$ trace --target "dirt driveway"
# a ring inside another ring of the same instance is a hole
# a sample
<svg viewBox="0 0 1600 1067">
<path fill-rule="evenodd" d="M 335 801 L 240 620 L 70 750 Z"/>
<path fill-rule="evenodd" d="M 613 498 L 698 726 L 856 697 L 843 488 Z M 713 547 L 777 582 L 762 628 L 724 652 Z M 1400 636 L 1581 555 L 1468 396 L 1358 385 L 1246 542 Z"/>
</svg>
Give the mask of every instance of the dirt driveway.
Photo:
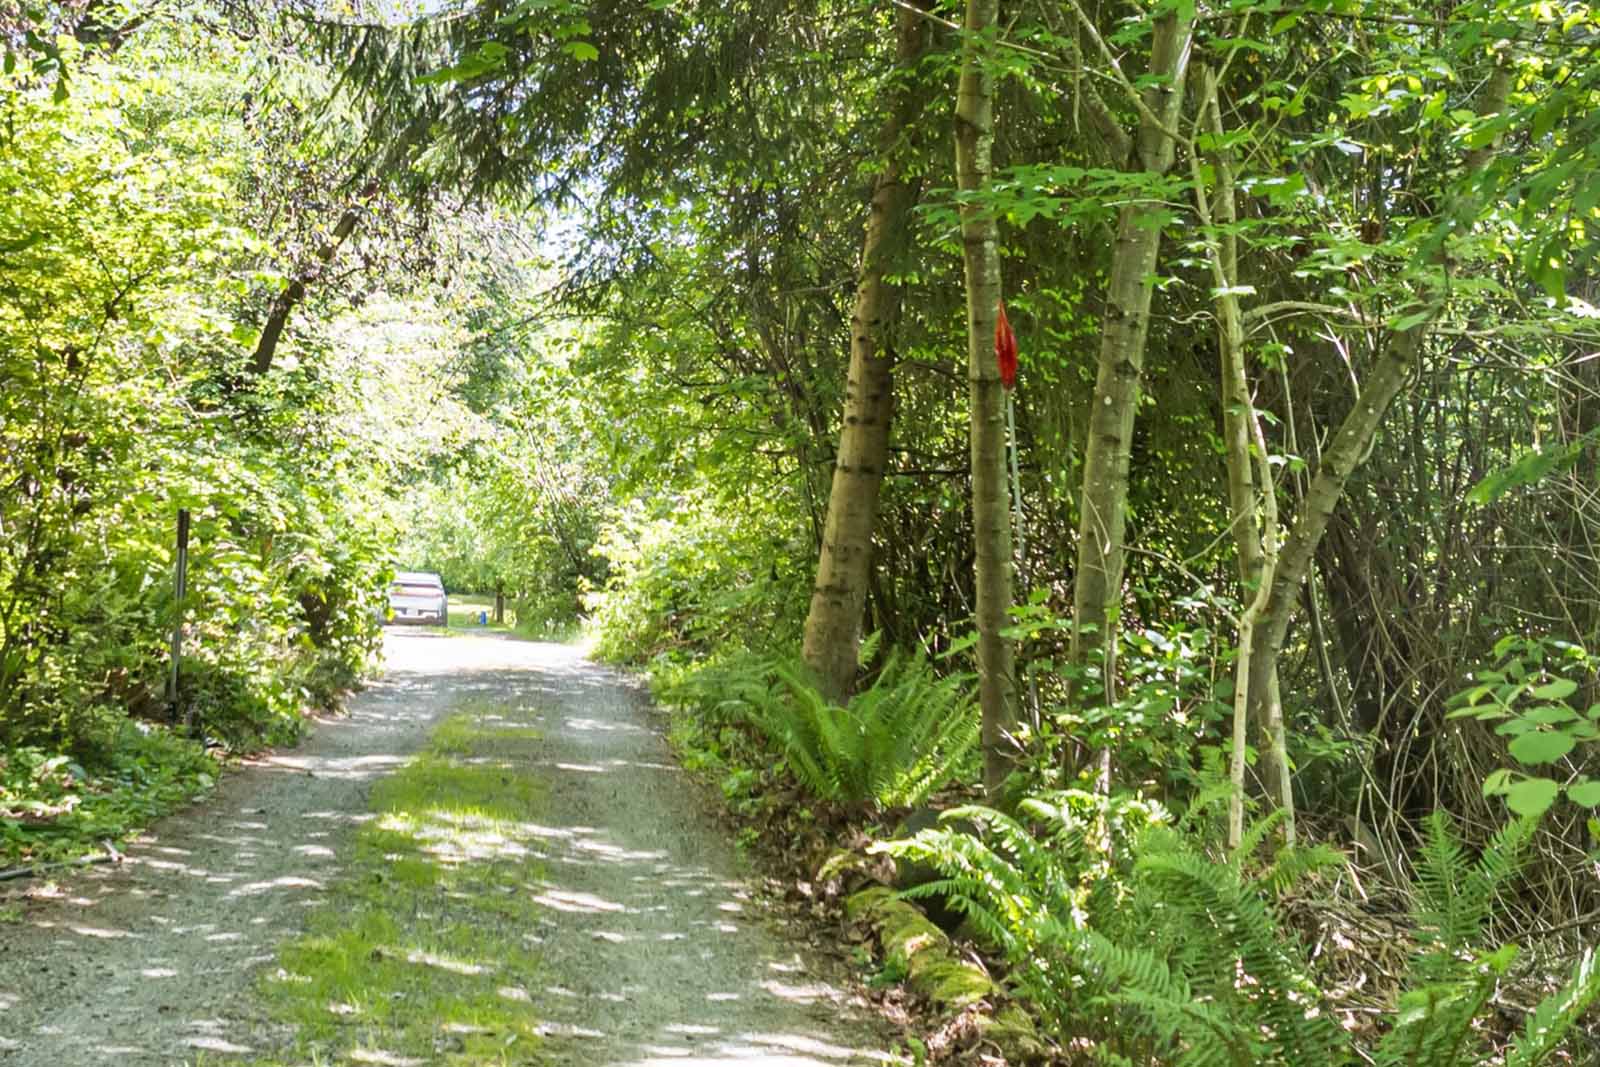
<svg viewBox="0 0 1600 1067">
<path fill-rule="evenodd" d="M 388 673 L 351 703 L 348 716 L 319 723 L 309 742 L 231 773 L 206 801 L 159 824 L 128 849 L 128 863 L 77 872 L 46 894 L 35 884 L 18 921 L 0 924 L 0 1067 L 246 1063 L 283 1045 L 286 1034 L 255 1002 L 256 981 L 341 869 L 354 827 L 368 816 L 367 791 L 423 745 L 433 724 L 467 701 L 492 700 L 540 729 L 539 767 L 549 791 L 548 817 L 539 834 L 541 924 L 523 935 L 545 962 L 535 1002 L 545 1018 L 549 1062 L 584 1067 L 833 1067 L 884 1062 L 883 1038 L 865 1012 L 825 981 L 751 897 L 725 833 L 704 811 L 702 798 L 673 763 L 638 690 L 569 647 L 485 637 L 399 632 L 387 638 Z"/>
</svg>

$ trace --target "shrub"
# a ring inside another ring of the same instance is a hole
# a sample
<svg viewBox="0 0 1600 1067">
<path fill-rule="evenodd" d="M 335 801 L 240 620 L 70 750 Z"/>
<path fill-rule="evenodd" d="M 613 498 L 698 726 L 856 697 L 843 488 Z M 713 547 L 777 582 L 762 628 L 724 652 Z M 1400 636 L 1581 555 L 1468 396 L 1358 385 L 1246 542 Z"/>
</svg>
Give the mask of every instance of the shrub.
<svg viewBox="0 0 1600 1067">
<path fill-rule="evenodd" d="M 605 527 L 595 550 L 608 560 L 609 580 L 585 601 L 597 631 L 597 654 L 614 661 L 643 662 L 658 658 L 680 660 L 721 648 L 753 650 L 770 656 L 772 649 L 798 645 L 812 577 L 810 548 L 795 542 L 796 523 L 775 505 L 751 500 L 736 508 L 705 493 L 690 491 L 664 504 L 666 514 L 633 513 Z"/>
<path fill-rule="evenodd" d="M 962 675 L 937 676 L 923 654 L 910 656 L 893 652 L 874 683 L 841 706 L 826 699 L 798 663 L 768 664 L 760 684 L 745 684 L 736 696 L 748 718 L 779 751 L 800 782 L 819 799 L 858 811 L 875 804 L 884 807 L 916 805 L 960 771 L 979 737 L 979 720 L 972 702 L 970 679 Z"/>
<path fill-rule="evenodd" d="M 946 815 L 984 827 L 978 836 L 947 826 L 881 848 L 935 866 L 945 877 L 907 892 L 912 896 L 939 894 L 959 908 L 1003 952 L 1015 984 L 1061 1035 L 1093 1041 L 1104 1062 L 1184 1067 L 1378 1063 L 1387 1067 L 1483 1067 L 1494 1062 L 1527 1067 L 1549 1061 L 1600 994 L 1600 971 L 1593 949 L 1584 953 L 1563 987 L 1543 1000 L 1507 1049 L 1496 1049 L 1480 1030 L 1490 1000 L 1516 953 L 1512 945 L 1488 953 L 1475 949 L 1498 893 L 1516 871 L 1532 829 L 1527 821 L 1507 826 L 1477 860 L 1467 858 L 1447 817 L 1430 818 L 1413 896 L 1412 921 L 1419 940 L 1394 1013 L 1377 1047 L 1359 1054 L 1334 1019 L 1299 940 L 1279 926 L 1273 903 L 1277 892 L 1315 870 L 1343 862 L 1328 848 L 1284 849 L 1265 866 L 1253 859 L 1277 817 L 1256 822 L 1240 848 L 1227 855 L 1211 854 L 1140 801 L 1071 791 L 1024 800 L 1021 820 L 975 805 Z"/>
</svg>

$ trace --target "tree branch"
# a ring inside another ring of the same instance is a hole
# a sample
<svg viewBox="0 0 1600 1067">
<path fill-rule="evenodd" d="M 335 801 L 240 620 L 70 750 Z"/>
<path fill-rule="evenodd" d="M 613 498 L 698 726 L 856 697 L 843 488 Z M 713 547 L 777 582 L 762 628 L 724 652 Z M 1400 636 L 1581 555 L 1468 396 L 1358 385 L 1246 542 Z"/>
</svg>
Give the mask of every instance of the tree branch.
<svg viewBox="0 0 1600 1067">
<path fill-rule="evenodd" d="M 1146 124 L 1158 131 L 1175 143 L 1182 143 L 1184 139 L 1178 131 L 1167 124 L 1149 107 L 1142 95 L 1124 73 L 1118 61 L 1092 21 L 1084 11 L 1077 0 L 1069 0 L 1070 6 L 1084 30 L 1094 44 L 1111 71 L 1115 80 Z"/>
</svg>

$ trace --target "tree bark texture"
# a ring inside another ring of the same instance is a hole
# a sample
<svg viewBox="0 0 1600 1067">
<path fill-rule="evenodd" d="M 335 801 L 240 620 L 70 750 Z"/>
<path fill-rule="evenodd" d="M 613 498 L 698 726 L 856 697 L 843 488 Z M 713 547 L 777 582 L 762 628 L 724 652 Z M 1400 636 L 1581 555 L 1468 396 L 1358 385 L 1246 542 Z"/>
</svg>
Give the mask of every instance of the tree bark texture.
<svg viewBox="0 0 1600 1067">
<path fill-rule="evenodd" d="M 997 219 L 980 204 L 966 203 L 961 207 L 967 305 L 971 472 L 976 568 L 976 620 L 985 786 L 992 799 L 1011 770 L 1016 704 L 1013 647 L 1003 635 L 1012 601 L 1012 563 L 1005 441 L 1004 396 L 994 352 L 995 327 L 1001 291 Z M 993 139 L 993 76 L 986 68 L 989 39 L 997 30 L 997 0 L 968 0 L 955 126 L 958 187 L 964 192 L 981 191 L 991 176 Z"/>
<path fill-rule="evenodd" d="M 258 376 L 266 374 L 270 369 L 289 317 L 295 307 L 304 300 L 308 287 L 332 261 L 340 248 L 355 230 L 362 211 L 359 205 L 351 205 L 343 213 L 327 241 L 318 248 L 313 265 L 292 279 L 274 300 L 251 360 L 251 372 Z M 370 185 L 363 199 L 368 198 L 377 188 Z"/>
<path fill-rule="evenodd" d="M 880 170 L 874 182 L 850 327 L 850 358 L 840 443 L 829 495 L 815 584 L 804 631 L 803 656 L 830 700 L 844 700 L 854 678 L 872 560 L 872 542 L 886 465 L 893 405 L 893 356 L 890 343 L 898 309 L 898 290 L 885 279 L 905 247 L 917 190 L 904 176 L 902 140 L 923 106 L 910 74 L 929 46 L 929 26 L 918 10 L 899 9 L 897 25 L 897 62 L 901 76 L 895 81 L 880 138 Z"/>
<path fill-rule="evenodd" d="M 1132 434 L 1137 407 L 1160 236 L 1159 215 L 1162 205 L 1135 202 L 1124 207 L 1119 214 L 1088 433 L 1080 511 L 1071 662 L 1080 669 L 1099 666 L 1108 700 L 1113 694 L 1116 643 L 1113 634 L 1120 599 L 1124 559 L 1125 513 Z M 1144 112 L 1130 165 L 1162 175 L 1173 166 L 1176 144 L 1166 131 L 1174 130 L 1182 109 L 1185 77 L 1192 45 L 1193 15 L 1175 11 L 1156 20 L 1149 71 L 1161 80 L 1143 92 Z"/>
</svg>

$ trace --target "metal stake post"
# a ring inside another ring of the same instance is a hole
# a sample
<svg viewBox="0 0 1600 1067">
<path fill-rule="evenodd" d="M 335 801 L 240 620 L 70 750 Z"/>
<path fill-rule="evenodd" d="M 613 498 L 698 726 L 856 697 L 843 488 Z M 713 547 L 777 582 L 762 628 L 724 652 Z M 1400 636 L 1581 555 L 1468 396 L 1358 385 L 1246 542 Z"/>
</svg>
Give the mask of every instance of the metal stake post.
<svg viewBox="0 0 1600 1067">
<path fill-rule="evenodd" d="M 167 696 L 172 720 L 177 723 L 179 716 L 179 684 L 187 577 L 187 558 L 190 515 L 188 509 L 178 509 L 175 576 L 175 620 L 172 634 L 170 671 Z"/>
</svg>

